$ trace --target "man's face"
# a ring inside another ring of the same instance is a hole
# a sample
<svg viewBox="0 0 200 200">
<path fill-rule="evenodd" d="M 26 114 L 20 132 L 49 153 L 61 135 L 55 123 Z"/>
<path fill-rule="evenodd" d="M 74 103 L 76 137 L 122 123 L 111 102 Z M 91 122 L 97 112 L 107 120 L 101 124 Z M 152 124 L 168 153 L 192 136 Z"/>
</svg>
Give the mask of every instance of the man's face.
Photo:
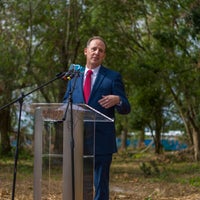
<svg viewBox="0 0 200 200">
<path fill-rule="evenodd" d="M 93 68 L 97 67 L 102 64 L 103 60 L 104 59 L 106 54 L 105 53 L 105 48 L 106 48 L 104 43 L 102 41 L 98 39 L 93 39 L 95 40 L 92 40 L 87 48 L 84 49 L 84 53 L 86 57 L 86 64 L 88 68 Z"/>
</svg>

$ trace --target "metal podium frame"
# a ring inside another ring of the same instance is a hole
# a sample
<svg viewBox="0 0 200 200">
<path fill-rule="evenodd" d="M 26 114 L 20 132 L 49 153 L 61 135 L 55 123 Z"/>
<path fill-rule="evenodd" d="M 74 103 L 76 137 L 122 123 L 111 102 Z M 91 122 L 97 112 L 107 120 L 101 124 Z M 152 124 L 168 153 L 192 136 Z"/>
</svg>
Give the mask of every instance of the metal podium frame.
<svg viewBox="0 0 200 200">
<path fill-rule="evenodd" d="M 72 174 L 71 151 L 70 143 L 71 139 L 70 137 L 71 127 L 71 119 L 68 113 L 70 110 L 67 111 L 66 119 L 63 121 L 62 119 L 66 110 L 66 104 L 58 103 L 37 103 L 32 105 L 32 109 L 34 112 L 34 192 L 34 200 L 42 200 L 42 186 L 43 144 L 43 139 L 44 123 L 62 123 L 63 144 L 62 165 L 62 200 L 72 200 Z M 85 104 L 72 104 L 73 116 L 73 124 L 74 150 L 74 158 L 75 200 L 93 200 L 93 195 L 89 197 L 85 197 L 84 190 L 88 191 L 87 190 L 84 185 L 85 181 L 84 180 L 85 174 L 84 176 L 85 171 L 84 166 L 88 166 L 86 162 L 90 163 L 94 164 L 95 140 L 95 122 L 114 122 L 114 120 L 101 113 L 93 108 Z M 85 141 L 84 137 L 87 137 L 85 132 L 90 132 L 93 136 L 92 140 L 93 140 L 92 149 L 93 153 L 85 153 Z M 89 131 L 85 128 L 85 123 L 90 124 Z M 90 190 L 93 190 L 93 181 L 92 183 L 92 187 L 90 183 Z M 94 167 L 92 164 L 92 174 Z M 91 180 L 91 176 L 89 181 L 93 180 L 93 175 Z M 49 199 L 46 196 L 45 199 Z M 88 162 L 87 159 L 91 160 Z"/>
</svg>

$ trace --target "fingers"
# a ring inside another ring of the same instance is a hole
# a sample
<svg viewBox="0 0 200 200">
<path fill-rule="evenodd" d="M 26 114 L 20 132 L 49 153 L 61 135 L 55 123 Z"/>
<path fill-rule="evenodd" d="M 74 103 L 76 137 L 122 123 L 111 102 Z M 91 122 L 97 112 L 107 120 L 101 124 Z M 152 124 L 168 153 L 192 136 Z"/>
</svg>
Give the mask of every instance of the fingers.
<svg viewBox="0 0 200 200">
<path fill-rule="evenodd" d="M 113 95 L 108 95 L 106 96 L 102 96 L 102 98 L 98 101 L 101 106 L 105 108 L 109 108 L 115 105 L 116 103 L 116 98 L 119 98 L 117 96 Z"/>
<path fill-rule="evenodd" d="M 105 108 L 109 108 L 110 103 L 109 96 L 102 96 L 102 98 L 98 101 L 101 106 Z"/>
</svg>

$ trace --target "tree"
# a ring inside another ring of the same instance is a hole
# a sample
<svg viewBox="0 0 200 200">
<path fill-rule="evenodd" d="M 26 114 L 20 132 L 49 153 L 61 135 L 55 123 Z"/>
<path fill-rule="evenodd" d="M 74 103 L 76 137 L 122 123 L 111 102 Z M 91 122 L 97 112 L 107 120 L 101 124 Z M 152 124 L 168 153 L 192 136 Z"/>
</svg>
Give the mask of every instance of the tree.
<svg viewBox="0 0 200 200">
<path fill-rule="evenodd" d="M 0 29 L 1 33 L 0 40 L 2 56 L 0 60 L 0 90 L 1 94 L 0 103 L 3 105 L 20 95 L 22 91 L 26 92 L 46 82 L 59 72 L 67 71 L 70 63 L 84 64 L 85 60 L 82 50 L 89 36 L 100 35 L 107 40 L 107 57 L 104 64 L 122 73 L 128 97 L 132 105 L 132 112 L 125 121 L 116 121 L 124 134 L 136 127 L 142 132 L 146 126 L 156 130 L 156 152 L 160 153 L 160 135 L 166 124 L 166 116 L 172 106 L 178 112 L 184 123 L 187 132 L 195 146 L 195 159 L 199 159 L 199 88 L 199 47 L 199 2 L 195 0 L 182 1 L 178 0 L 163 1 L 159 0 L 146 0 L 142 1 L 132 0 L 125 0 L 108 1 L 104 0 L 94 1 L 90 0 L 84 1 L 73 0 L 69 1 L 43 1 L 18 0 L 9 2 L 1 2 L 0 19 Z M 32 101 L 61 102 L 67 85 L 62 81 L 58 81 L 32 95 Z M 9 118 L 3 122 L 0 131 L 5 135 L 3 144 L 8 144 L 9 133 L 13 131 L 11 125 L 11 111 L 7 110 Z M 2 128 L 6 123 L 7 127 Z"/>
<path fill-rule="evenodd" d="M 194 156 L 196 160 L 200 160 L 200 142 L 199 121 L 198 117 L 199 113 L 199 106 L 197 102 L 199 101 L 199 88 L 198 90 L 199 80 L 198 67 L 197 62 L 199 58 L 198 47 L 198 33 L 195 28 L 191 30 L 191 20 L 187 21 L 189 18 L 193 20 L 197 13 L 196 11 L 196 7 L 199 3 L 196 1 L 189 1 L 185 3 L 181 3 L 176 5 L 175 2 L 159 5 L 159 21 L 160 27 L 162 24 L 162 31 L 158 25 L 158 29 L 155 29 L 153 35 L 157 42 L 160 47 L 160 52 L 165 53 L 165 57 L 164 61 L 165 71 L 162 71 L 163 79 L 167 89 L 171 94 L 182 119 L 184 122 L 186 130 L 192 141 L 194 145 Z M 162 18 L 160 17 L 163 13 L 167 12 L 168 14 L 167 8 L 171 8 L 169 17 Z M 186 13 L 187 8 L 190 10 Z M 188 13 L 190 13 L 188 17 Z"/>
<path fill-rule="evenodd" d="M 79 43 L 78 25 L 80 19 L 78 14 L 81 4 L 77 1 L 71 1 L 68 3 L 62 1 L 58 2 L 48 1 L 50 2 L 40 1 L 35 2 L 25 0 L 21 1 L 6 2 L 2 2 L 1 13 L 1 25 L 0 29 L 2 34 L 0 40 L 1 44 L 2 56 L 0 60 L 1 70 L 1 91 L 4 94 L 1 99 L 1 104 L 4 105 L 9 102 L 18 97 L 22 91 L 26 93 L 48 81 L 55 76 L 58 72 L 68 70 L 68 63 L 75 62 L 80 42 Z M 42 88 L 37 94 L 33 95 L 33 101 L 61 102 L 66 87 L 66 83 L 59 81 L 59 82 L 52 84 L 46 89 Z M 11 125 L 11 114 L 9 109 L 2 112 L 0 132 L 1 130 L 1 138 L 2 152 L 8 152 L 10 149 L 9 133 L 13 131 Z M 6 118 L 4 117 L 6 112 Z"/>
<path fill-rule="evenodd" d="M 0 69 L 1 95 L 0 101 L 1 105 L 5 105 L 9 103 L 13 97 L 17 97 L 12 92 L 25 86 L 22 77 L 25 72 L 22 64 L 24 61 L 24 52 L 21 48 L 23 44 L 19 33 L 17 28 L 19 24 L 16 22 L 15 24 L 15 17 L 13 12 L 11 8 L 6 9 L 6 4 L 1 3 L 3 4 L 1 8 L 0 15 L 1 22 L 0 25 L 0 35 L 1 50 Z M 9 136 L 13 131 L 11 124 L 11 111 L 9 106 L 7 108 L 0 112 L 0 116 L 1 120 L 0 122 L 1 142 L 1 151 L 3 155 L 9 153 L 11 149 Z M 15 25 L 11 25 L 12 22 Z"/>
</svg>

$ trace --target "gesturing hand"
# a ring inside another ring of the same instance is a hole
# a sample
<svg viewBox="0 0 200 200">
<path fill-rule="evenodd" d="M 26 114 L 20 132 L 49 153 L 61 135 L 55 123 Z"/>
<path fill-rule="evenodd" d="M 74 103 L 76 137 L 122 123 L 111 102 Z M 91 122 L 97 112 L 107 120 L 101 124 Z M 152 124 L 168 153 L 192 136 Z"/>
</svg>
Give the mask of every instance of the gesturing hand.
<svg viewBox="0 0 200 200">
<path fill-rule="evenodd" d="M 120 97 L 116 95 L 105 95 L 107 96 L 102 96 L 102 97 L 98 102 L 101 106 L 105 108 L 109 108 L 116 105 L 120 103 Z"/>
</svg>

